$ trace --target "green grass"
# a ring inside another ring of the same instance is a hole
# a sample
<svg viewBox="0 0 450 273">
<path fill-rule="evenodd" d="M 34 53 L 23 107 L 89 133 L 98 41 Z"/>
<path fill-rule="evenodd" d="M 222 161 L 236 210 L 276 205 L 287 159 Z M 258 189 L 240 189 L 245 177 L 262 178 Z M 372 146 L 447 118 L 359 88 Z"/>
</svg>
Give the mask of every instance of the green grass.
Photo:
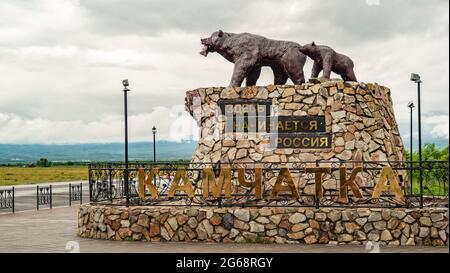
<svg viewBox="0 0 450 273">
<path fill-rule="evenodd" d="M 424 180 L 423 183 L 423 188 L 424 186 L 423 193 L 425 195 L 448 195 L 449 193 L 449 183 L 447 182 L 440 182 L 442 183 L 436 182 L 432 182 Z M 413 194 L 419 194 L 420 192 L 420 184 L 418 180 L 414 179 L 413 182 L 413 191 L 412 189 Z"/>
<path fill-rule="evenodd" d="M 79 180 L 88 180 L 88 170 L 87 166 L 53 166 L 51 167 L 0 167 L 0 186 L 12 185 L 33 184 L 51 182 L 76 181 Z"/>
</svg>

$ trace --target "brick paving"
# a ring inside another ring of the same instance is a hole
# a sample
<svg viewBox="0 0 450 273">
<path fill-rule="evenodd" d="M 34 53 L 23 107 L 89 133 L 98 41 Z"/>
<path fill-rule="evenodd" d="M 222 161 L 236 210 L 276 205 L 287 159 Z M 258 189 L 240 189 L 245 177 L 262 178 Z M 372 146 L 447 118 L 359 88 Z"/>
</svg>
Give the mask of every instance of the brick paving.
<svg viewBox="0 0 450 273">
<path fill-rule="evenodd" d="M 58 208 L 35 211 L 26 211 L 13 214 L 0 214 L 0 252 L 69 252 L 66 248 L 66 244 L 70 241 L 78 241 L 80 252 L 155 252 L 180 253 L 186 252 L 237 253 L 324 253 L 343 252 L 352 253 L 369 252 L 364 246 L 348 245 L 340 245 L 336 246 L 322 245 L 286 244 L 282 245 L 272 244 L 232 244 L 210 243 L 161 242 L 157 243 L 141 242 L 94 240 L 81 238 L 76 235 L 77 229 L 77 214 L 78 206 Z M 448 247 L 426 247 L 422 246 L 408 247 L 386 247 L 380 246 L 380 252 L 427 253 L 437 252 L 444 253 L 449 253 Z"/>
</svg>

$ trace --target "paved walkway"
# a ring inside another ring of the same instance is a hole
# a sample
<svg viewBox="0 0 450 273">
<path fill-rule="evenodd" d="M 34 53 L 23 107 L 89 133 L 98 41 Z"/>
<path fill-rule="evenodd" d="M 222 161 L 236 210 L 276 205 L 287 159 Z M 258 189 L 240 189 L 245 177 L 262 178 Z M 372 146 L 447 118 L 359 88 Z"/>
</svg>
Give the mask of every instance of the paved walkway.
<svg viewBox="0 0 450 273">
<path fill-rule="evenodd" d="M 66 251 L 66 245 L 72 241 L 78 242 L 80 252 L 168 252 L 172 253 L 195 252 L 203 252 L 222 253 L 226 252 L 237 253 L 263 253 L 267 252 L 288 253 L 302 253 L 319 252 L 323 253 L 338 252 L 349 252 L 353 253 L 370 252 L 363 246 L 341 245 L 340 246 L 291 244 L 280 245 L 274 244 L 237 244 L 168 242 L 160 243 L 97 240 L 83 239 L 76 236 L 77 226 L 77 207 L 66 207 L 33 211 L 29 211 L 0 215 L 0 252 L 69 252 L 69 247 Z M 381 247 L 380 252 L 439 252 L 448 253 L 448 247 Z"/>
</svg>

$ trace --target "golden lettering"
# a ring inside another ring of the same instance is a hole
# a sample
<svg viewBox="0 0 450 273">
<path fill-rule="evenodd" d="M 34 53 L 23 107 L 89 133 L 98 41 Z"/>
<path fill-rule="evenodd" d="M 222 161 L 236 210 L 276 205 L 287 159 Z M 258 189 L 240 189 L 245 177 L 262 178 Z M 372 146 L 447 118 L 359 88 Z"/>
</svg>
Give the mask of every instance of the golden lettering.
<svg viewBox="0 0 450 273">
<path fill-rule="evenodd" d="M 202 185 L 203 197 L 206 198 L 209 196 L 210 190 L 211 187 L 214 198 L 218 198 L 221 197 L 223 188 L 225 193 L 225 198 L 231 198 L 232 185 L 231 182 L 231 169 L 228 167 L 221 168 L 219 177 L 217 183 L 214 172 L 212 168 L 203 168 L 203 174 Z"/>
<path fill-rule="evenodd" d="M 291 126 L 291 121 L 285 121 L 285 129 L 286 131 L 290 131 L 292 129 Z"/>
<path fill-rule="evenodd" d="M 202 174 L 201 193 L 205 199 L 212 195 L 216 198 L 232 198 L 233 190 L 232 180 L 233 174 L 231 167 L 222 167 L 220 171 L 219 177 L 216 177 L 212 168 L 204 168 Z M 389 166 L 384 166 L 381 171 L 380 175 L 377 179 L 372 195 L 372 199 L 379 199 L 384 192 L 392 192 L 395 196 L 395 201 L 402 204 L 405 204 L 405 195 L 395 174 L 393 169 Z M 349 188 L 352 192 L 354 197 L 359 198 L 363 197 L 361 190 L 357 182 L 357 175 L 364 170 L 361 166 L 355 167 L 347 177 L 348 169 L 344 166 L 339 167 L 339 197 L 337 202 L 344 203 L 349 203 Z M 287 167 L 282 167 L 280 171 L 270 194 L 269 200 L 278 200 L 280 193 L 290 194 L 290 198 L 299 199 L 299 194 L 290 171 Z M 254 170 L 254 181 L 246 179 L 246 169 L 241 167 L 237 169 L 237 179 L 240 186 L 250 188 L 257 200 L 263 199 L 264 176 L 262 168 L 257 166 Z M 138 168 L 138 195 L 140 199 L 145 199 L 146 189 L 148 189 L 151 195 L 151 199 L 155 200 L 159 198 L 158 190 L 154 182 L 155 177 L 159 172 L 159 168 L 152 168 L 147 174 L 144 168 Z M 179 168 L 176 172 L 175 177 L 170 186 L 167 198 L 172 199 L 177 192 L 183 192 L 190 198 L 194 198 L 194 186 L 190 181 L 185 168 Z M 306 167 L 305 173 L 315 173 L 315 194 L 317 198 L 323 197 L 323 186 L 324 174 L 332 172 L 330 167 Z M 277 142 L 288 146 L 293 143 L 296 145 L 303 139 L 300 138 L 278 138 Z"/>
<path fill-rule="evenodd" d="M 319 143 L 319 138 L 317 137 L 312 137 L 311 140 L 311 147 L 317 147 Z"/>
<path fill-rule="evenodd" d="M 318 126 L 317 121 L 315 120 L 311 120 L 310 123 L 309 130 L 314 131 L 312 130 L 317 130 Z"/>
<path fill-rule="evenodd" d="M 290 147 L 292 143 L 292 140 L 291 139 L 286 137 L 285 139 L 284 137 L 283 143 L 284 147 Z"/>
<path fill-rule="evenodd" d="M 277 138 L 277 145 L 281 144 L 282 142 L 282 138 L 278 137 Z"/>
<path fill-rule="evenodd" d="M 153 178 L 159 173 L 159 169 L 157 168 L 152 168 L 148 176 L 146 176 L 144 168 L 139 168 L 138 171 L 138 194 L 140 199 L 144 199 L 145 197 L 145 187 L 147 186 L 150 192 L 152 200 L 153 199 L 158 199 L 159 195 L 157 190 L 155 186 L 152 182 Z"/>
<path fill-rule="evenodd" d="M 282 167 L 274 185 L 271 193 L 270 198 L 271 200 L 278 199 L 278 195 L 280 191 L 281 192 L 290 191 L 292 196 L 296 199 L 300 199 L 299 194 L 296 188 L 291 175 L 289 169 L 285 167 Z M 282 185 L 282 181 L 286 180 L 287 185 Z"/>
<path fill-rule="evenodd" d="M 363 171 L 363 168 L 360 166 L 353 169 L 348 179 L 346 175 L 347 169 L 345 166 L 341 166 L 340 169 L 340 180 L 339 197 L 338 202 L 344 203 L 348 203 L 348 187 L 349 185 L 353 193 L 357 198 L 361 198 L 363 197 L 358 185 L 355 181 L 356 176 L 358 173 Z"/>
<path fill-rule="evenodd" d="M 259 120 L 258 118 L 258 130 L 261 131 L 266 131 L 266 121 L 264 120 Z"/>
<path fill-rule="evenodd" d="M 193 188 L 185 169 L 183 168 L 179 168 L 176 173 L 175 176 L 168 193 L 168 198 L 173 198 L 176 192 L 179 191 L 184 191 L 189 197 L 190 198 L 194 198 L 194 193 Z M 183 182 L 180 186 L 179 182 L 181 179 Z"/>
<path fill-rule="evenodd" d="M 305 136 L 302 140 L 302 143 L 303 147 L 309 147 L 309 141 L 310 139 L 306 137 Z M 305 142 L 306 140 L 306 144 Z"/>
<path fill-rule="evenodd" d="M 320 140 L 320 147 L 328 147 L 328 137 L 321 137 Z"/>
<path fill-rule="evenodd" d="M 296 147 L 300 147 L 300 143 L 301 139 L 297 137 L 295 137 L 293 141 L 293 146 Z"/>
<path fill-rule="evenodd" d="M 301 121 L 301 126 L 302 130 L 306 131 L 309 127 L 309 124 L 305 121 Z"/>
<path fill-rule="evenodd" d="M 310 173 L 314 173 L 315 175 L 315 191 L 316 197 L 320 197 L 319 198 L 323 196 L 322 178 L 322 174 L 325 173 L 331 173 L 331 168 L 329 167 L 309 167 L 311 168 L 306 168 L 305 172 Z"/>
<path fill-rule="evenodd" d="M 245 178 L 245 168 L 238 168 L 238 180 L 240 184 L 244 187 L 250 187 L 255 189 L 255 195 L 257 200 L 262 199 L 262 170 L 260 167 L 256 167 L 258 168 L 255 168 L 255 181 L 253 182 L 247 182 Z"/>
<path fill-rule="evenodd" d="M 404 194 L 397 180 L 391 167 L 387 165 L 382 168 L 382 170 L 380 176 L 377 181 L 373 191 L 372 198 L 375 199 L 379 199 L 381 195 L 382 192 L 389 191 L 394 193 L 395 197 L 394 199 L 398 202 L 402 204 L 404 204 L 405 203 Z M 386 178 L 387 180 L 387 185 L 385 182 Z"/>
<path fill-rule="evenodd" d="M 298 131 L 298 125 L 299 121 L 294 120 L 293 122 L 292 120 L 293 126 L 294 131 Z"/>
</svg>

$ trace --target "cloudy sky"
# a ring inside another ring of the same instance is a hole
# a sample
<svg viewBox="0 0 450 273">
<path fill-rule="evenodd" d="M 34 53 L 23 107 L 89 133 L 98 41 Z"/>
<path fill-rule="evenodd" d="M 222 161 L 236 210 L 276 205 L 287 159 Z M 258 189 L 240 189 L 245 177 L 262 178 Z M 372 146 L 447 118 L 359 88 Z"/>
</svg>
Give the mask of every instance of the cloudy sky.
<svg viewBox="0 0 450 273">
<path fill-rule="evenodd" d="M 34 0 L 1 0 L 0 5 L 0 73 L 1 77 L 0 116 L 0 143 L 78 143 L 123 141 L 123 106 L 122 79 L 129 78 L 131 90 L 129 94 L 130 141 L 151 140 L 151 126 L 157 125 L 159 139 L 175 141 L 196 137 L 197 131 L 191 118 L 183 109 L 185 91 L 199 87 L 225 86 L 229 83 L 233 66 L 219 55 L 211 54 L 206 58 L 199 54 L 201 47 L 199 39 L 219 29 L 230 32 L 251 32 L 275 39 L 293 40 L 302 44 L 312 42 L 330 45 L 336 50 L 352 57 L 358 81 L 375 82 L 391 88 L 397 119 L 404 139 L 409 139 L 409 111 L 406 104 L 417 97 L 416 86 L 408 80 L 411 72 L 419 73 L 424 81 L 422 98 L 423 130 L 427 142 L 449 140 L 449 0 L 369 0 L 227 1 L 198 0 L 188 1 L 148 0 Z M 264 69 L 258 85 L 270 84 L 273 79 L 270 71 Z M 309 77 L 311 65 L 310 59 L 305 67 L 305 72 Z"/>
</svg>

